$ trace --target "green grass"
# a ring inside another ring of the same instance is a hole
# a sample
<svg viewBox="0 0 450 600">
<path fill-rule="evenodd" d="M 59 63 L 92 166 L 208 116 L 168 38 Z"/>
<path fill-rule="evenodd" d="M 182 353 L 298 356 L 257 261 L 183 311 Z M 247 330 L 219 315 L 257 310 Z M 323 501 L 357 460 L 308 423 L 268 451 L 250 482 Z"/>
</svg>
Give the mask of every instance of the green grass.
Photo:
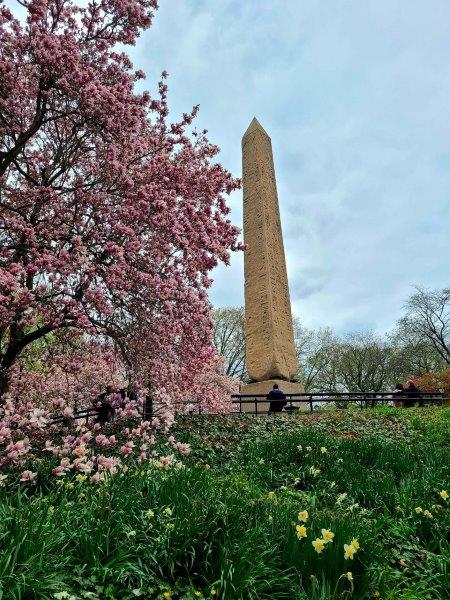
<svg viewBox="0 0 450 600">
<path fill-rule="evenodd" d="M 48 464 L 37 464 L 40 474 L 37 485 L 19 485 L 13 481 L 0 490 L 0 598 L 4 600 L 50 598 L 67 591 L 67 597 L 99 599 L 163 598 L 167 591 L 172 599 L 193 599 L 201 596 L 226 600 L 375 598 L 407 600 L 442 599 L 449 596 L 449 503 L 439 497 L 440 490 L 449 488 L 449 409 L 417 410 L 380 409 L 272 419 L 247 417 L 186 419 L 178 424 L 178 436 L 194 444 L 184 468 L 133 467 L 97 487 L 70 479 L 58 482 L 45 476 Z M 331 529 L 336 537 L 319 555 L 310 542 L 321 535 L 321 528 Z M 308 510 L 307 538 L 297 539 L 295 527 L 299 510 Z M 358 537 L 361 547 L 352 561 L 344 558 L 343 545 Z M 431 518 L 415 512 L 416 506 L 432 512 Z M 344 576 L 351 570 L 353 581 Z"/>
</svg>

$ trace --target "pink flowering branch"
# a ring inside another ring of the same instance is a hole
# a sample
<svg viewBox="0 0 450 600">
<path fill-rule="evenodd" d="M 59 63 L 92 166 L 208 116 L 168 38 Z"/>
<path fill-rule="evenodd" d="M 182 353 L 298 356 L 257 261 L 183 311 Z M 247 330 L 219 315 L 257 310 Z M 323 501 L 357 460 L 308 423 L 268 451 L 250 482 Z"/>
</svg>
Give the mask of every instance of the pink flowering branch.
<svg viewBox="0 0 450 600">
<path fill-rule="evenodd" d="M 147 92 L 138 95 L 133 88 L 144 73 L 135 70 L 126 54 L 117 51 L 116 44 L 134 44 L 141 30 L 149 27 L 157 4 L 154 0 L 97 0 L 80 7 L 70 0 L 28 0 L 23 3 L 28 15 L 21 23 L 5 5 L 0 8 L 0 134 L 0 395 L 9 390 L 15 366 L 35 342 L 52 333 L 67 329 L 113 341 L 128 370 L 140 375 L 142 385 L 164 396 L 182 393 L 193 383 L 201 365 L 212 358 L 211 318 L 205 290 L 210 286 L 209 272 L 219 261 L 228 262 L 230 251 L 240 248 L 237 239 L 238 229 L 231 225 L 224 197 L 240 185 L 220 164 L 212 162 L 219 149 L 208 142 L 205 133 L 189 135 L 188 129 L 199 110 L 197 106 L 177 123 L 168 123 L 167 86 L 164 72 L 155 99 Z"/>
</svg>

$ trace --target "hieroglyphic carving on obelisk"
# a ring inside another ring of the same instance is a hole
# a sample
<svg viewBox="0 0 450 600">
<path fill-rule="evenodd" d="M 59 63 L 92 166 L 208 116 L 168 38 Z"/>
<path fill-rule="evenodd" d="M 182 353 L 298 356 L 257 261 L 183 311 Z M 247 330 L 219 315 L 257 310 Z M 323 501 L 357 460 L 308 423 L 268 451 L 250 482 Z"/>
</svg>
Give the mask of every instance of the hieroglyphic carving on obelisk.
<svg viewBox="0 0 450 600">
<path fill-rule="evenodd" d="M 290 300 L 273 160 L 271 139 L 254 117 L 242 140 L 243 163 L 244 241 L 247 246 L 244 256 L 245 291 L 246 365 L 250 380 L 258 382 L 274 379 L 291 381 L 297 373 L 298 369 L 294 340 Z"/>
</svg>

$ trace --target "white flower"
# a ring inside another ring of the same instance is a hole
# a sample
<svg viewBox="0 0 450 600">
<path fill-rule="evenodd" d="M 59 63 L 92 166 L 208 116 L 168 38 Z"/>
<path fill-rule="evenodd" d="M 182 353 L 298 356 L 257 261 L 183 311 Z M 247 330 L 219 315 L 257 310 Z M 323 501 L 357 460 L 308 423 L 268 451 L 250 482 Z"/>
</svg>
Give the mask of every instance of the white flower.
<svg viewBox="0 0 450 600">
<path fill-rule="evenodd" d="M 45 411 L 41 409 L 36 408 L 36 409 L 31 410 L 29 422 L 33 424 L 40 428 L 44 428 L 47 423 L 47 419 L 43 416 L 45 415 Z"/>
<path fill-rule="evenodd" d="M 8 477 L 8 475 L 1 475 L 0 473 L 0 487 L 2 487 L 6 484 L 4 483 Z"/>
</svg>

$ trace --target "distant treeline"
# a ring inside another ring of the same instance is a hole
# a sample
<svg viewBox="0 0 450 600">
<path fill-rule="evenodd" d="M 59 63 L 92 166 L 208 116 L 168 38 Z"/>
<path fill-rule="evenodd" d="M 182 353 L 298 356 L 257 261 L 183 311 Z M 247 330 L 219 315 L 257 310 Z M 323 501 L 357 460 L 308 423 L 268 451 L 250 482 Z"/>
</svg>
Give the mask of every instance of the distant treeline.
<svg viewBox="0 0 450 600">
<path fill-rule="evenodd" d="M 378 335 L 371 331 L 350 332 L 345 335 L 338 335 L 329 327 L 313 330 L 303 327 L 299 319 L 294 318 L 294 333 L 299 365 L 298 380 L 304 384 L 306 391 L 321 391 L 328 392 L 347 391 L 352 392 L 389 391 L 399 382 L 403 382 L 410 378 L 422 378 L 425 382 L 432 379 L 426 374 L 447 372 L 450 380 L 450 288 L 431 290 L 417 288 L 404 305 L 404 315 L 397 323 L 394 330 L 384 335 Z M 214 341 L 219 351 L 225 358 L 227 374 L 245 381 L 247 377 L 245 363 L 244 310 L 241 306 L 214 310 Z M 446 376 L 440 376 L 436 385 L 442 387 Z"/>
</svg>

